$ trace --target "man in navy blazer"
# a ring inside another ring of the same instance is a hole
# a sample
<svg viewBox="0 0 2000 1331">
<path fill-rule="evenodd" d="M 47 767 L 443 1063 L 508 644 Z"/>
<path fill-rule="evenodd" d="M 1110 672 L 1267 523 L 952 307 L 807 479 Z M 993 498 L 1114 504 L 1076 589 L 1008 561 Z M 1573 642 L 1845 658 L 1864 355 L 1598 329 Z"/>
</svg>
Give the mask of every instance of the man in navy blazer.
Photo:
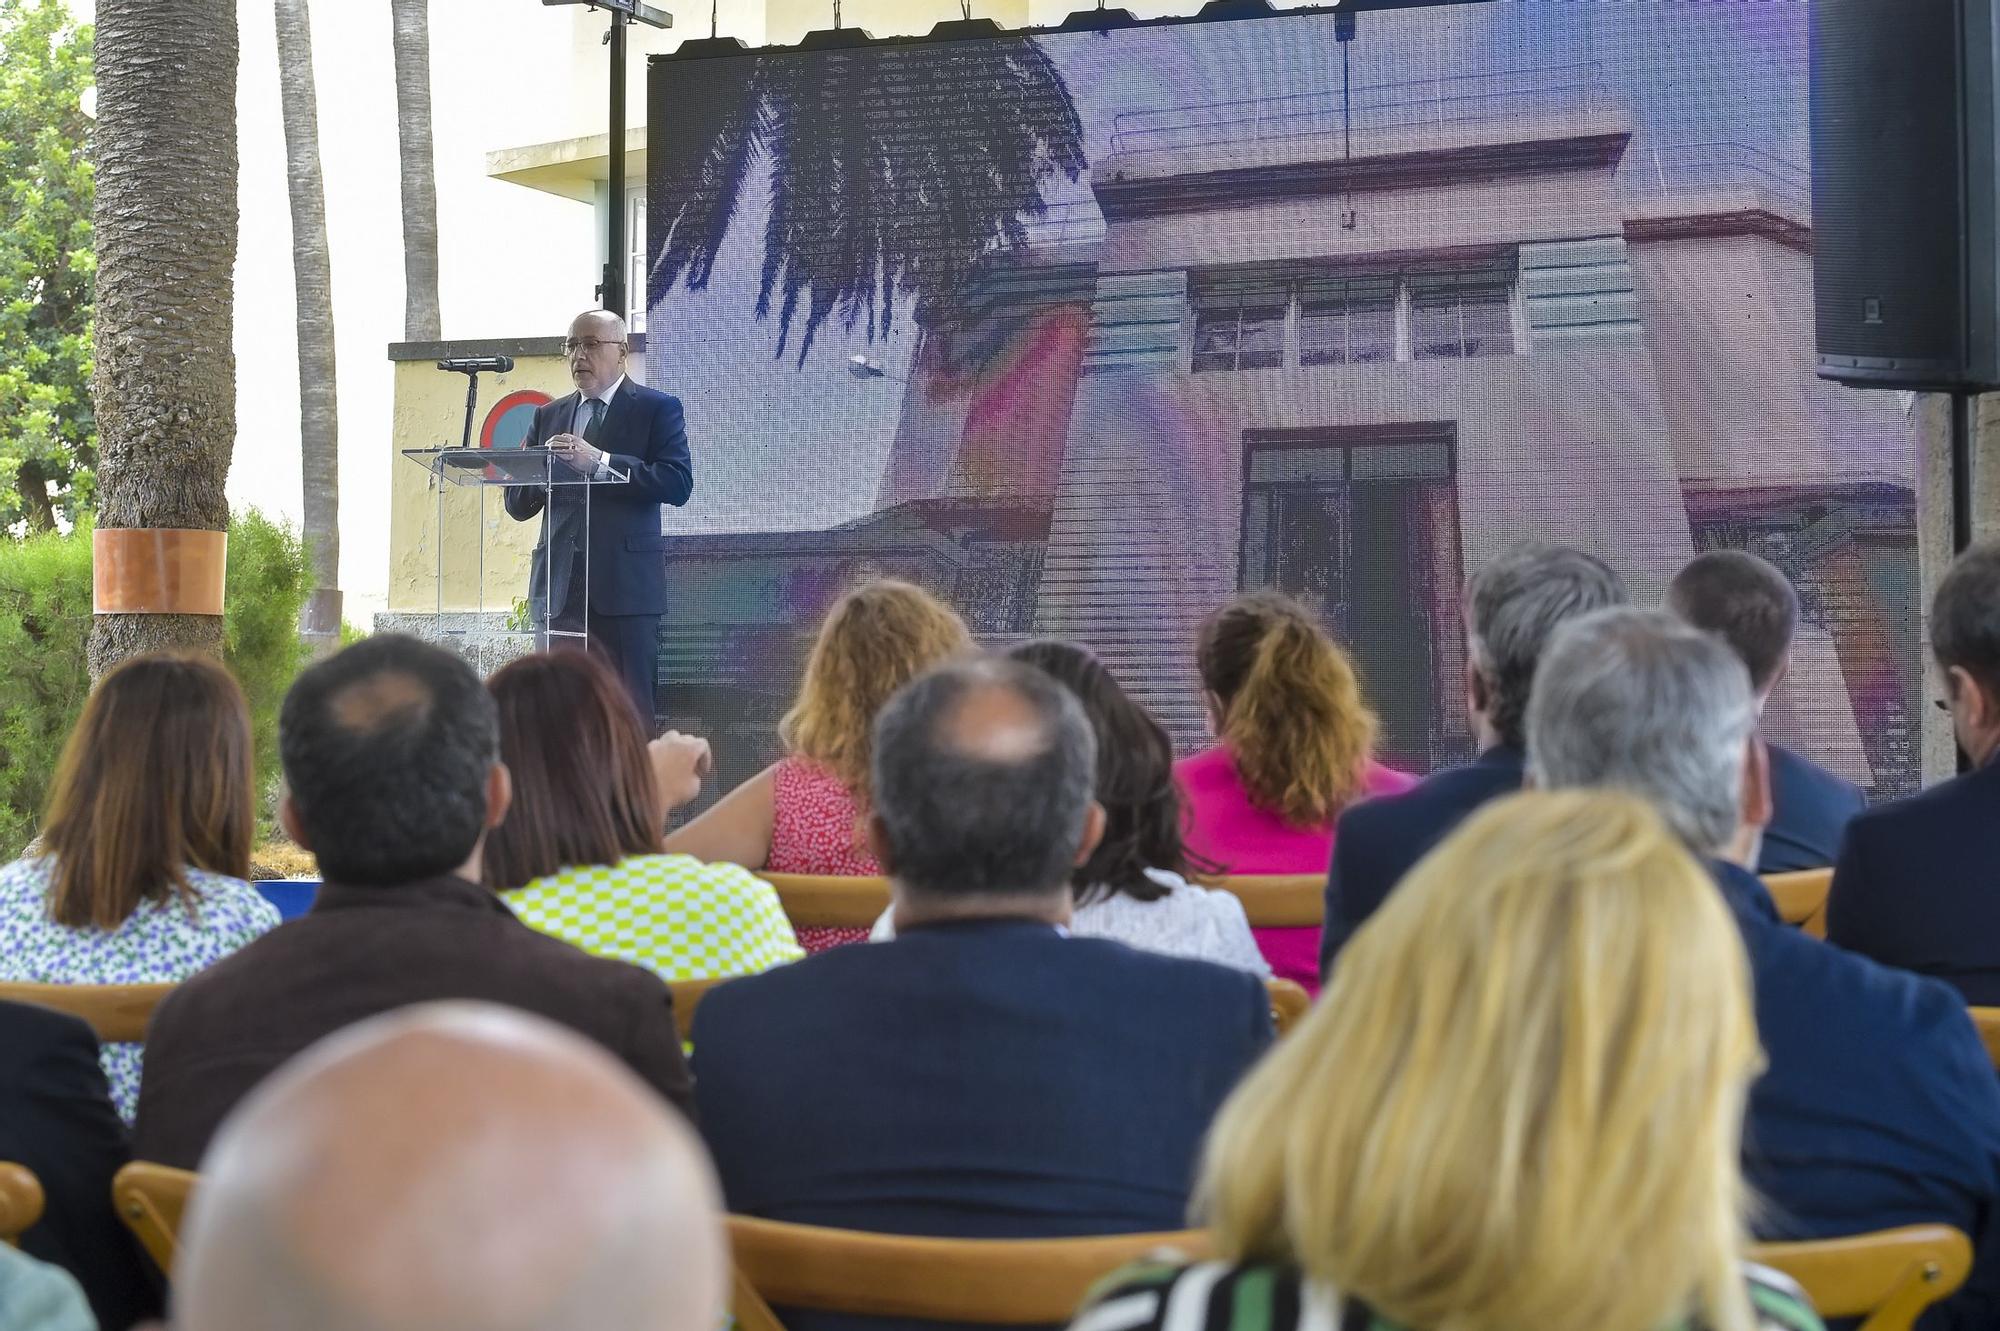
<svg viewBox="0 0 2000 1331">
<path fill-rule="evenodd" d="M 1725 643 L 1664 612 L 1625 608 L 1597 612 L 1559 630 L 1545 658 L 1528 716 L 1529 779 L 1538 788 L 1613 787 L 1647 797 L 1694 852 L 1705 856 L 1745 944 L 1767 1069 L 1750 1091 L 1743 1140 L 1744 1175 L 1759 1203 L 1750 1223 L 1761 1238 L 1831 1238 L 1914 1223 L 1948 1223 L 1971 1236 L 1976 1265 L 1964 1289 L 1925 1321 L 1925 1327 L 1993 1327 L 2000 1311 L 2000 1085 L 1959 995 L 1943 983 L 1875 964 L 1782 924 L 1763 884 L 1749 871 L 1771 803 L 1749 672 Z"/>
<path fill-rule="evenodd" d="M 40 1181 L 46 1198 L 42 1218 L 21 1237 L 22 1251 L 68 1270 L 83 1288 L 99 1325 L 110 1331 L 159 1314 L 164 1299 L 151 1267 L 114 1211 L 110 1192 L 113 1176 L 130 1158 L 126 1131 L 111 1102 L 95 1035 L 76 1017 L 30 1005 L 0 1002 L 0 1159 L 26 1166 Z"/>
<path fill-rule="evenodd" d="M 1350 936 L 1379 906 L 1410 868 L 1481 804 L 1521 788 L 1524 759 L 1523 723 L 1538 660 L 1553 630 L 1567 619 L 1627 599 L 1617 574 L 1597 558 L 1577 549 L 1529 542 L 1518 544 L 1472 574 L 1463 593 L 1467 634 L 1466 699 L 1481 752 L 1473 763 L 1437 772 L 1407 793 L 1355 804 L 1339 817 L 1325 898 L 1319 970 L 1325 975 Z"/>
<path fill-rule="evenodd" d="M 1686 622 L 1722 637 L 1748 668 L 1760 716 L 1772 692 L 1786 676 L 1800 609 L 1796 592 L 1779 568 L 1745 551 L 1717 550 L 1704 553 L 1685 566 L 1669 586 L 1665 607 Z M 1862 790 L 1791 750 L 1769 745 L 1770 784 L 1774 810 L 1762 840 L 1756 872 L 1767 873 L 1824 868 L 1832 864 L 1848 821 L 1867 807 Z"/>
<path fill-rule="evenodd" d="M 730 1211 L 794 1222 L 937 1237 L 1047 1237 L 1174 1229 L 1183 1226 L 1200 1141 L 1216 1109 L 1272 1038 L 1267 993 L 1255 977 L 1219 965 L 1140 952 L 1111 941 L 1069 937 L 1070 873 L 1102 836 L 1104 812 L 1092 799 L 1095 742 L 1079 704 L 1061 685 L 1032 668 L 991 658 L 941 667 L 899 691 L 877 719 L 874 741 L 870 841 L 893 885 L 894 941 L 839 948 L 710 990 L 695 1017 L 697 1104 Z"/>
<path fill-rule="evenodd" d="M 1850 822 L 1837 864 L 1827 908 L 1828 940 L 1872 958 L 1951 982 L 1971 1005 L 2000 1005 L 2000 543 L 1988 542 L 1961 554 L 1939 586 L 1931 613 L 1931 648 L 1945 678 L 1956 735 L 1974 770 L 1911 797 L 1873 810 Z"/>
<path fill-rule="evenodd" d="M 503 499 L 509 516 L 522 521 L 543 515 L 542 531 L 532 561 L 529 600 L 536 624 L 556 633 L 587 633 L 590 649 L 606 653 L 626 684 L 650 732 L 655 725 L 659 621 L 667 607 L 660 505 L 685 505 L 692 491 L 691 461 L 680 400 L 627 379 L 627 335 L 622 318 L 601 309 L 581 314 L 571 325 L 565 346 L 577 391 L 536 409 L 524 447 L 549 449 L 572 477 L 629 478 L 621 485 L 557 487 L 551 512 L 543 516 L 546 491 L 538 486 L 509 486 Z"/>
</svg>

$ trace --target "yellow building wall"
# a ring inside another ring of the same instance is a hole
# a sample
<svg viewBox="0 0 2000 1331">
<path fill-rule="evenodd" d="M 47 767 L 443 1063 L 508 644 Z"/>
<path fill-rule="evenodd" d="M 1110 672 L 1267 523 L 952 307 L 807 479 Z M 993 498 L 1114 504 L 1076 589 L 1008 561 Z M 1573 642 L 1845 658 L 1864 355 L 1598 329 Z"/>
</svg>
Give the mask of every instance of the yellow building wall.
<svg viewBox="0 0 2000 1331">
<path fill-rule="evenodd" d="M 396 453 L 392 466 L 388 609 L 392 612 L 430 612 L 441 608 L 445 611 L 505 611 L 526 594 L 530 558 L 539 530 L 539 519 L 518 523 L 506 515 L 499 489 L 443 483 L 442 527 L 440 523 L 439 483 L 416 462 L 401 456 L 402 449 L 458 446 L 463 428 L 466 382 L 464 375 L 438 370 L 432 360 L 395 362 L 392 446 Z M 505 375 L 481 374 L 473 441 L 489 409 L 507 393 L 532 388 L 558 398 L 573 389 L 563 356 L 516 356 L 514 370 Z M 439 532 L 443 533 L 442 585 L 439 578 Z M 484 579 L 480 578 L 482 532 Z"/>
</svg>

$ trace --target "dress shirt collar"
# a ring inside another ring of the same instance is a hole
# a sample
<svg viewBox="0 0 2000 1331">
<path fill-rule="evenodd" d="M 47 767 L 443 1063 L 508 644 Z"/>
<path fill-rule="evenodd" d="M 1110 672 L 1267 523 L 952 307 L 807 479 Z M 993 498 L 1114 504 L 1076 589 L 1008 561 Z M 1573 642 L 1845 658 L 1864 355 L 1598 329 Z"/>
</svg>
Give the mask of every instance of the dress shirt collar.
<svg viewBox="0 0 2000 1331">
<path fill-rule="evenodd" d="M 627 376 L 621 373 L 615 381 L 600 394 L 591 395 L 579 393 L 578 412 L 583 411 L 585 403 L 591 400 L 602 401 L 608 410 L 613 400 L 625 384 Z"/>
<path fill-rule="evenodd" d="M 325 882 L 317 893 L 309 913 L 315 915 L 331 911 L 370 908 L 451 909 L 483 910 L 513 916 L 498 895 L 483 886 L 452 874 L 385 886 L 367 886 Z"/>
</svg>

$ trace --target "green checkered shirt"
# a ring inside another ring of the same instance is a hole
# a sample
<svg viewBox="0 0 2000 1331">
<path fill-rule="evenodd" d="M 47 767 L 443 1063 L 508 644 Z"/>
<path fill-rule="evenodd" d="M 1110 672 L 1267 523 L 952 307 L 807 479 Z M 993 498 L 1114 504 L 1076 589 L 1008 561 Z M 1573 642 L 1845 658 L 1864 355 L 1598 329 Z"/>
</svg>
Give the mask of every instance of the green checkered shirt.
<svg viewBox="0 0 2000 1331">
<path fill-rule="evenodd" d="M 614 865 L 570 866 L 503 894 L 504 901 L 524 923 L 596 955 L 637 963 L 670 981 L 736 976 L 760 972 L 804 955 L 772 886 L 740 867 L 677 854 L 632 856 Z"/>
</svg>

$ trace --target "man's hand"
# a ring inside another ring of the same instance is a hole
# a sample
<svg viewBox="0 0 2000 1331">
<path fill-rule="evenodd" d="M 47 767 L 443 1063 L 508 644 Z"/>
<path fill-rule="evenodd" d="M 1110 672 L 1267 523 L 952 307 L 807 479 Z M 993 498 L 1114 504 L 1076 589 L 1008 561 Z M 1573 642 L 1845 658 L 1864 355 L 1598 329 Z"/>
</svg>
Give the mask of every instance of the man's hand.
<svg viewBox="0 0 2000 1331">
<path fill-rule="evenodd" d="M 670 730 L 648 744 L 649 756 L 665 807 L 665 812 L 670 813 L 695 799 L 700 793 L 704 777 L 712 771 L 713 761 L 710 745 L 705 739 Z"/>
<path fill-rule="evenodd" d="M 604 455 L 601 451 L 574 433 L 563 433 L 551 437 L 546 443 L 551 453 L 566 465 L 586 476 L 593 475 Z"/>
</svg>

